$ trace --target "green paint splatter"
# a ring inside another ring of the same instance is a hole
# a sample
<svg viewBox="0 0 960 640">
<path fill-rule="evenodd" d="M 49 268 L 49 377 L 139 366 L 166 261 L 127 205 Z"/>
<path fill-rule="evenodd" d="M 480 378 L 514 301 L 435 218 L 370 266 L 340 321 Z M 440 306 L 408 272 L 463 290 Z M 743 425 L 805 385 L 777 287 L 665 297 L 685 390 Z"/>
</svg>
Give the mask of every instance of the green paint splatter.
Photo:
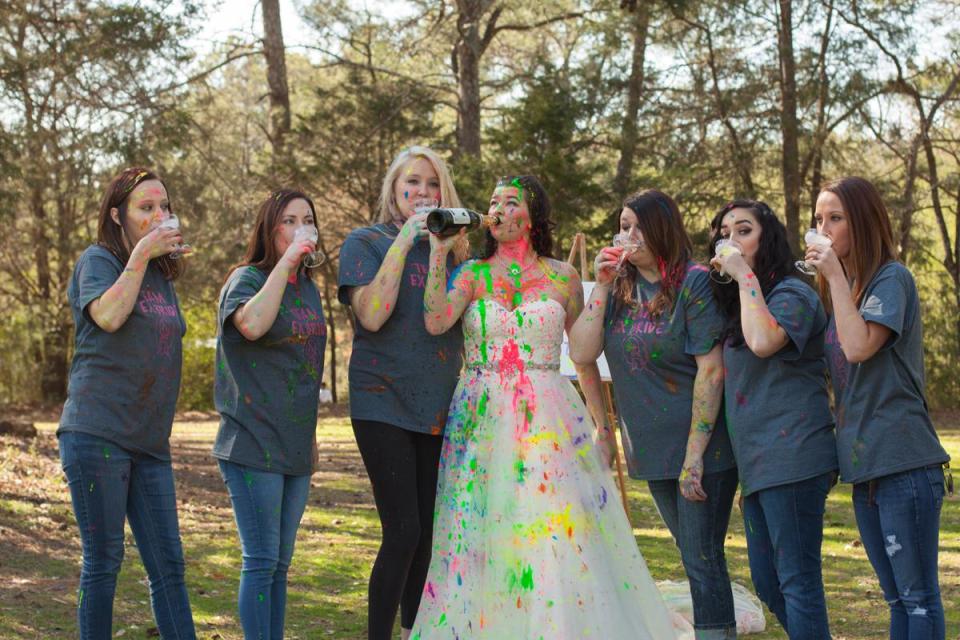
<svg viewBox="0 0 960 640">
<path fill-rule="evenodd" d="M 518 178 L 514 178 L 510 184 L 518 189 L 518 197 L 521 201 L 523 198 L 523 194 L 524 188 L 522 184 Z"/>
<path fill-rule="evenodd" d="M 489 294 L 493 294 L 493 286 L 490 265 L 487 263 L 483 263 L 477 262 L 472 265 L 471 269 L 474 273 L 474 277 L 478 280 L 482 279 Z"/>
<path fill-rule="evenodd" d="M 533 590 L 534 586 L 533 572 L 531 564 L 527 566 L 523 571 L 521 578 L 520 586 L 525 590 L 529 591 Z"/>
<path fill-rule="evenodd" d="M 484 390 L 483 394 L 482 394 L 478 404 L 477 411 L 478 416 L 486 416 L 488 398 L 488 394 L 487 390 Z"/>
<path fill-rule="evenodd" d="M 514 469 L 517 475 L 517 483 L 524 483 L 526 469 L 522 458 L 518 458 L 514 465 Z"/>
</svg>

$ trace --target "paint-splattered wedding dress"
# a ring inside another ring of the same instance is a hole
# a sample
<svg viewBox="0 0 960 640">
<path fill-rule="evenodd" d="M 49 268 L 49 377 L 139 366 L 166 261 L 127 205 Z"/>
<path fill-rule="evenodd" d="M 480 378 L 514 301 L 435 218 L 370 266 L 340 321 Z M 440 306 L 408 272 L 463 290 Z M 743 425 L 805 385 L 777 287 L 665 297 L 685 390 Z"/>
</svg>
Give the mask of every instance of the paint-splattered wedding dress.
<svg viewBox="0 0 960 640">
<path fill-rule="evenodd" d="M 558 372 L 565 311 L 555 299 L 530 301 L 512 311 L 489 299 L 471 302 L 463 317 L 467 365 L 452 402 L 441 459 L 431 565 L 412 636 L 415 640 L 480 638 L 502 640 L 631 640 L 676 638 L 670 615 L 638 550 L 611 477 L 593 443 L 594 424 L 574 386 Z"/>
</svg>

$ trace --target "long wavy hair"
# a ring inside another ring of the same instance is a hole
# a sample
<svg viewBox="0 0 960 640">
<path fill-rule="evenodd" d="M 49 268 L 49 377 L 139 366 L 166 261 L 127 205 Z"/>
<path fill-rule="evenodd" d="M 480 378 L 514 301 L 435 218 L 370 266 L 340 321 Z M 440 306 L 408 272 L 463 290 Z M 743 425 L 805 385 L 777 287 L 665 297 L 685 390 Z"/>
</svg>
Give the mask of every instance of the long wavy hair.
<svg viewBox="0 0 960 640">
<path fill-rule="evenodd" d="M 629 208 L 635 213 L 644 242 L 657 261 L 657 266 L 661 280 L 661 289 L 647 304 L 647 311 L 651 317 L 656 318 L 673 309 L 686 274 L 686 267 L 692 255 L 692 244 L 686 232 L 678 205 L 670 196 L 656 189 L 647 189 L 627 196 L 622 203 L 623 208 Z M 626 274 L 616 279 L 614 286 L 614 302 L 616 310 L 623 306 L 637 307 L 635 295 L 639 270 L 630 262 L 625 260 Z M 615 216 L 616 232 L 620 231 L 619 211 Z"/>
<path fill-rule="evenodd" d="M 106 248 L 124 264 L 129 260 L 130 250 L 124 241 L 125 233 L 122 227 L 127 217 L 130 196 L 138 185 L 149 180 L 156 180 L 163 184 L 169 199 L 171 191 L 155 171 L 143 167 L 132 167 L 123 170 L 111 180 L 101 201 L 98 216 L 98 244 Z M 176 280 L 183 272 L 183 260 L 173 260 L 167 254 L 150 260 L 159 267 L 164 277 L 169 280 Z M 114 221 L 110 213 L 114 207 L 118 210 L 119 225 Z M 173 211 L 171 198 L 170 210 Z"/>
<path fill-rule="evenodd" d="M 522 200 L 526 203 L 530 217 L 531 227 L 530 233 L 531 245 L 538 256 L 553 258 L 553 242 L 552 231 L 556 224 L 551 218 L 552 208 L 551 203 L 544 187 L 537 177 L 532 175 L 512 175 L 499 178 L 496 187 L 509 186 L 514 186 L 518 188 Z M 493 256 L 497 249 L 498 243 L 490 231 L 486 228 L 484 247 L 480 256 L 483 260 Z"/>
<path fill-rule="evenodd" d="M 433 150 L 424 146 L 413 145 L 400 151 L 390 164 L 384 177 L 378 202 L 378 223 L 389 223 L 401 216 L 395 193 L 395 184 L 408 164 L 419 159 L 425 159 L 430 163 L 437 175 L 440 187 L 440 207 L 458 208 L 462 206 L 453 181 L 451 173 L 443 159 Z M 452 250 L 457 264 L 469 258 L 469 241 L 465 237 L 457 241 Z"/>
<path fill-rule="evenodd" d="M 821 192 L 828 191 L 836 195 L 840 200 L 847 216 L 850 247 L 849 256 L 842 264 L 848 279 L 852 281 L 852 294 L 855 304 L 859 306 L 866 287 L 881 266 L 898 258 L 898 248 L 894 240 L 888 212 L 878 189 L 869 181 L 861 177 L 847 176 L 828 182 L 821 188 Z M 817 284 L 823 302 L 828 312 L 833 312 L 828 283 L 818 274 Z"/>
<path fill-rule="evenodd" d="M 721 238 L 721 225 L 724 215 L 735 209 L 745 209 L 751 212 L 760 227 L 760 238 L 754 261 L 753 271 L 760 285 L 764 299 L 773 288 L 794 271 L 794 259 L 787 238 L 786 228 L 770 207 L 765 202 L 747 199 L 739 199 L 727 203 L 716 216 L 716 228 L 710 242 L 709 254 L 712 260 L 715 253 L 715 242 Z M 725 338 L 730 338 L 732 346 L 741 346 L 744 342 L 741 319 L 739 285 L 735 280 L 724 285 L 711 280 L 714 295 L 725 318 Z"/>
<path fill-rule="evenodd" d="M 249 237 L 244 257 L 227 271 L 227 276 L 239 267 L 252 266 L 269 273 L 276 265 L 282 255 L 277 251 L 275 238 L 278 233 L 283 212 L 292 201 L 303 198 L 308 204 L 314 217 L 314 226 L 319 230 L 315 206 L 312 200 L 302 191 L 290 188 L 281 188 L 271 193 L 260 205 L 254 226 Z M 306 271 L 302 263 L 298 266 L 298 272 Z"/>
</svg>

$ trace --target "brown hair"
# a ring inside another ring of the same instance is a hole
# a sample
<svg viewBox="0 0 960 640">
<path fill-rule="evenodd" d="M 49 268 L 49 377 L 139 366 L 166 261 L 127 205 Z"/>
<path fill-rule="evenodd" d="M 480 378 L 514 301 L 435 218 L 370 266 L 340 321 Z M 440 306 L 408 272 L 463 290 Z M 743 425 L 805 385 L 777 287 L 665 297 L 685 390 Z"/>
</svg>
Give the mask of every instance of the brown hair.
<svg viewBox="0 0 960 640">
<path fill-rule="evenodd" d="M 124 170 L 113 178 L 109 184 L 100 205 L 98 217 L 98 244 L 106 248 L 125 265 L 130 257 L 130 251 L 124 242 L 125 234 L 123 227 L 127 213 L 130 195 L 138 185 L 148 180 L 157 180 L 163 185 L 169 196 L 169 190 L 163 180 L 152 170 L 142 167 L 131 167 Z M 183 269 L 182 260 L 173 260 L 167 254 L 151 260 L 156 263 L 164 277 L 169 280 L 174 280 L 182 274 Z M 118 210 L 119 225 L 112 219 L 111 212 L 114 207 Z"/>
<path fill-rule="evenodd" d="M 656 258 L 661 279 L 661 289 L 647 305 L 647 310 L 652 317 L 658 317 L 665 311 L 673 309 L 686 272 L 686 266 L 692 255 L 692 244 L 684 228 L 682 216 L 676 203 L 671 197 L 656 189 L 649 189 L 629 195 L 623 202 L 623 207 L 631 209 L 636 215 L 644 243 Z M 626 261 L 626 274 L 616 280 L 614 291 L 617 306 L 623 305 L 636 306 L 634 294 L 639 273 L 635 266 Z M 620 229 L 619 211 L 616 217 L 616 229 Z"/>
<path fill-rule="evenodd" d="M 227 276 L 238 268 L 248 266 L 256 267 L 263 271 L 270 272 L 282 256 L 278 254 L 274 240 L 283 211 L 293 200 L 302 199 L 307 202 L 313 215 L 313 224 L 319 231 L 315 206 L 312 200 L 304 193 L 298 190 L 289 188 L 282 188 L 271 193 L 260 205 L 254 226 L 249 237 L 245 254 L 240 262 L 230 267 Z M 306 270 L 302 263 L 297 270 Z"/>
<path fill-rule="evenodd" d="M 898 251 L 894 241 L 889 216 L 878 189 L 869 181 L 861 177 L 848 176 L 836 179 L 824 185 L 820 190 L 830 192 L 839 197 L 848 220 L 850 252 L 843 266 L 847 276 L 852 282 L 852 293 L 855 304 L 859 305 L 865 289 L 879 268 L 886 263 L 897 259 Z M 825 279 L 818 275 L 817 283 L 824 304 L 828 311 L 832 310 L 829 287 Z"/>
</svg>

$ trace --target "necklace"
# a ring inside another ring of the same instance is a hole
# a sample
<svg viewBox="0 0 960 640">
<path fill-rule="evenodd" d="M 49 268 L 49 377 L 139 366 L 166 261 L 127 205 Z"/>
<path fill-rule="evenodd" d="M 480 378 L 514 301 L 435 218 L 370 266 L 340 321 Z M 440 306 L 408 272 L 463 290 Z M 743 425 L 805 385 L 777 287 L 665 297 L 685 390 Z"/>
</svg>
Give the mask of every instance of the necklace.
<svg viewBox="0 0 960 640">
<path fill-rule="evenodd" d="M 532 262 L 524 266 L 522 266 L 515 260 L 508 265 L 499 253 L 496 256 L 499 263 L 508 273 L 513 278 L 518 278 L 535 266 L 539 264 L 540 260 L 539 256 Z"/>
</svg>

